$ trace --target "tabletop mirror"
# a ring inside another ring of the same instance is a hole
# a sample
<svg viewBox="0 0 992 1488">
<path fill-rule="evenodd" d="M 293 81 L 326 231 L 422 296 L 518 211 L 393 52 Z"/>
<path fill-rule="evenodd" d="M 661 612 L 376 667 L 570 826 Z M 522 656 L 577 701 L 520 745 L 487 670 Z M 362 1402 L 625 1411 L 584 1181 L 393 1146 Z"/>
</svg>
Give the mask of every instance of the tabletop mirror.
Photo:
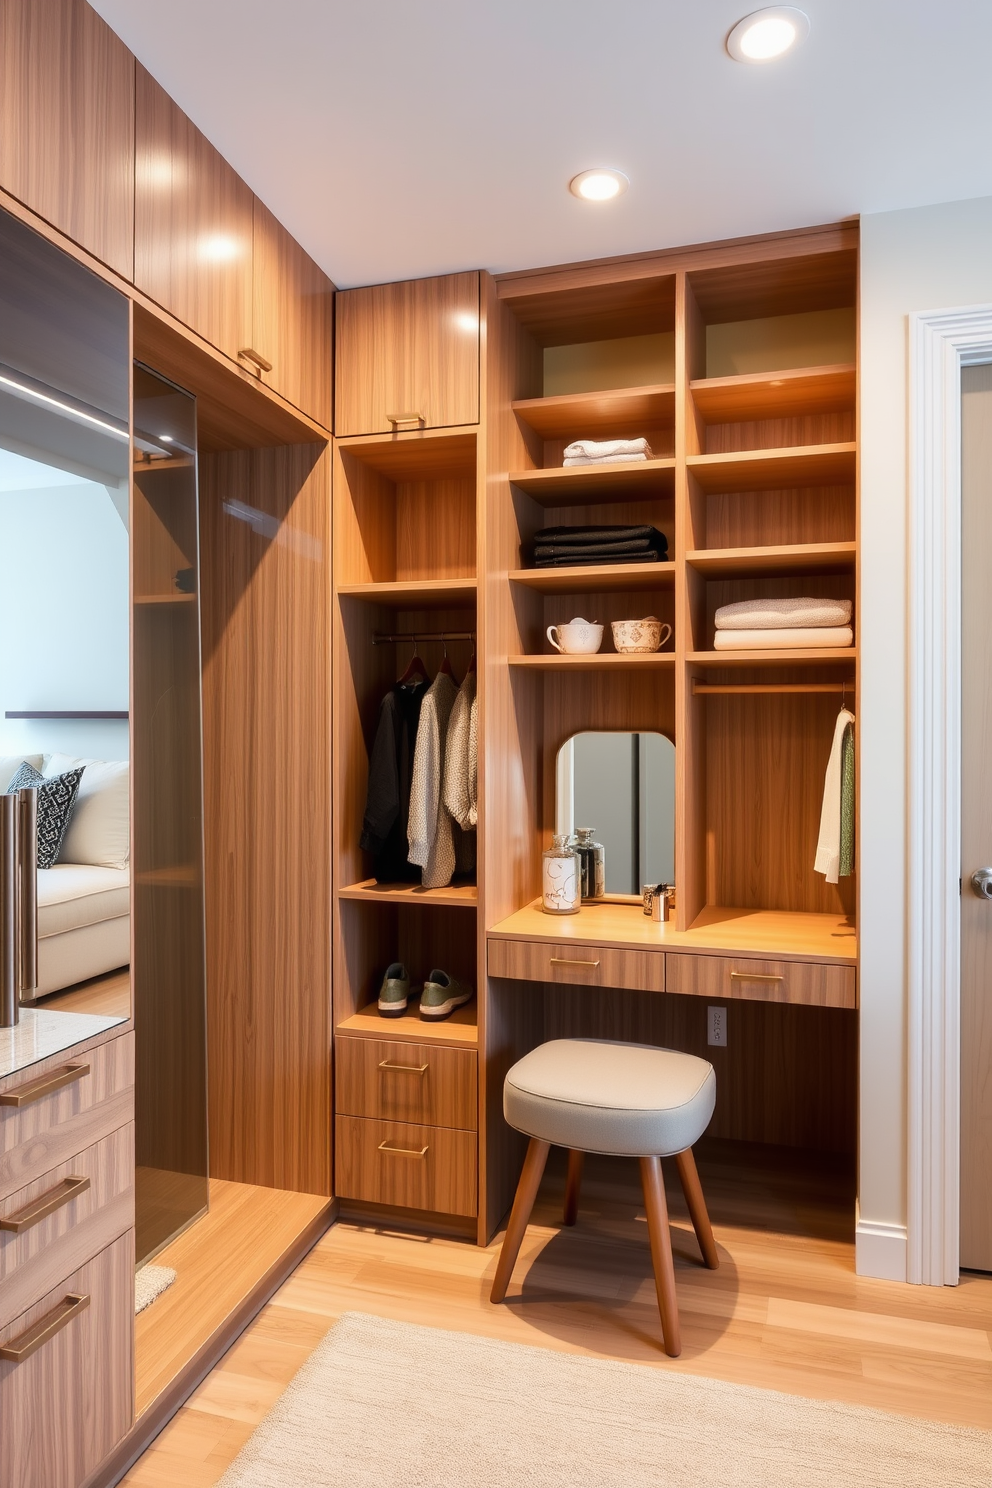
<svg viewBox="0 0 992 1488">
<path fill-rule="evenodd" d="M 558 752 L 556 767 L 556 832 L 572 834 L 578 828 L 591 827 L 605 850 L 606 892 L 612 895 L 639 895 L 645 883 L 674 882 L 675 745 L 661 733 L 583 732 L 568 739 Z"/>
</svg>

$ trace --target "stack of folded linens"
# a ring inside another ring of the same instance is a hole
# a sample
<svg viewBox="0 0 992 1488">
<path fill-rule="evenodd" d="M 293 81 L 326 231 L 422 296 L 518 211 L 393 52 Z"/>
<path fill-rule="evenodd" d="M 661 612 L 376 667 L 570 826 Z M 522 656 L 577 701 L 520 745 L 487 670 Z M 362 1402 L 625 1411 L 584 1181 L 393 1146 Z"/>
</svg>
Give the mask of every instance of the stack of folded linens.
<svg viewBox="0 0 992 1488">
<path fill-rule="evenodd" d="M 569 444 L 564 451 L 564 466 L 595 464 L 640 462 L 654 457 L 646 438 L 633 439 L 597 440 L 579 440 Z"/>
<path fill-rule="evenodd" d="M 560 526 L 543 529 L 534 535 L 533 562 L 535 567 L 658 562 L 667 560 L 667 536 L 652 526 Z"/>
<path fill-rule="evenodd" d="M 749 600 L 717 608 L 715 616 L 715 649 L 726 650 L 844 648 L 853 645 L 853 632 L 850 625 L 852 605 L 849 600 L 804 597 L 800 598 Z"/>
</svg>

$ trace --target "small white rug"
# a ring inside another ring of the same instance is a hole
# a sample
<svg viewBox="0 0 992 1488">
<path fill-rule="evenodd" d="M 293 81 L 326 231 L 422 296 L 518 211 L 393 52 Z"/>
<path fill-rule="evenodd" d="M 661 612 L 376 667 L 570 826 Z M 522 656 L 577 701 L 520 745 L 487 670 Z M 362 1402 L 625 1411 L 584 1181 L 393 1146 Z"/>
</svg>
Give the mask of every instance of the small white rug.
<svg viewBox="0 0 992 1488">
<path fill-rule="evenodd" d="M 149 1306 L 176 1281 L 177 1273 L 173 1268 L 149 1264 L 138 1270 L 135 1275 L 135 1315 L 139 1314 Z"/>
<path fill-rule="evenodd" d="M 825 1403 L 706 1379 L 667 1369 L 594 1359 L 346 1313 L 319 1345 L 221 1480 L 219 1488 L 842 1488 L 988 1488 L 992 1471 L 992 1435 L 842 1404 Z"/>
</svg>

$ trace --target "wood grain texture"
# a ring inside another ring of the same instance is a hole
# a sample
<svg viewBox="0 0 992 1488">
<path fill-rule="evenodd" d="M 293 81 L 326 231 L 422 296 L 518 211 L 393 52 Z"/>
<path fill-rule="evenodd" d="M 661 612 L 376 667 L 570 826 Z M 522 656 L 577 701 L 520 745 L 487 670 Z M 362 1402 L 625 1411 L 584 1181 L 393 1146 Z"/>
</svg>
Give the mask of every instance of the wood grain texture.
<svg viewBox="0 0 992 1488">
<path fill-rule="evenodd" d="M 39 1005 L 48 1008 L 92 1013 L 129 1019 L 131 1011 L 131 985 L 129 968 L 90 980 L 75 987 L 45 998 Z"/>
<path fill-rule="evenodd" d="M 135 96 L 135 59 L 102 18 L 83 0 L 6 0 L 0 10 L 0 182 L 6 190 L 123 277 L 131 280 L 134 262 Z"/>
<path fill-rule="evenodd" d="M 786 418 L 815 414 L 853 411 L 856 398 L 856 366 L 845 365 L 706 379 L 702 378 L 690 380 L 689 389 L 695 408 L 706 423 L 723 424 L 743 420 Z"/>
<path fill-rule="evenodd" d="M 699 493 L 693 500 L 699 514 L 690 544 L 696 548 L 729 548 L 857 541 L 855 485 L 824 486 L 815 489 L 791 488 L 764 491 L 757 500 L 744 491 L 702 493 L 690 478 L 690 487 Z"/>
<path fill-rule="evenodd" d="M 474 1216 L 477 1210 L 478 1178 L 477 1134 L 471 1132 L 440 1127 L 339 1115 L 336 1121 L 336 1189 L 341 1198 L 449 1214 Z"/>
<path fill-rule="evenodd" d="M 632 565 L 622 563 L 541 569 L 523 568 L 511 571 L 507 576 L 511 583 L 542 594 L 603 594 L 613 592 L 628 593 L 634 577 L 641 586 L 664 589 L 673 588 L 675 577 L 675 563 L 671 562 L 636 564 L 636 575 L 632 574 Z"/>
<path fill-rule="evenodd" d="M 393 961 L 400 961 L 409 969 L 414 984 L 421 983 L 433 967 L 440 967 L 476 988 L 478 984 L 476 914 L 460 908 L 424 903 L 382 903 L 340 900 L 337 904 L 335 978 L 335 1015 L 339 1022 L 364 1009 L 373 1014 L 385 968 Z M 416 1019 L 423 1040 L 431 1042 L 431 1027 Z M 378 1020 L 380 1037 L 389 1035 L 388 1020 Z M 474 1004 L 466 1004 L 466 1017 L 473 1016 Z M 436 1026 L 440 1035 L 448 1025 L 447 1021 Z"/>
<path fill-rule="evenodd" d="M 252 342 L 252 192 L 148 72 L 136 64 L 135 141 L 134 281 L 137 287 L 230 358 Z"/>
<path fill-rule="evenodd" d="M 685 556 L 687 565 L 701 573 L 714 577 L 728 578 L 785 574 L 833 574 L 851 572 L 856 566 L 858 545 L 854 542 L 800 543 L 756 547 L 690 550 Z"/>
<path fill-rule="evenodd" d="M 806 448 L 854 442 L 856 423 L 854 406 L 842 411 L 817 412 L 710 423 L 706 427 L 703 447 L 706 454 L 713 454 Z"/>
<path fill-rule="evenodd" d="M 657 951 L 620 950 L 588 943 L 549 944 L 489 938 L 488 968 L 490 976 L 515 978 L 534 981 L 644 990 L 663 993 L 665 989 L 665 955 Z"/>
<path fill-rule="evenodd" d="M 577 505 L 596 502 L 622 502 L 645 497 L 647 493 L 669 494 L 672 490 L 675 466 L 674 459 L 664 458 L 610 465 L 564 466 L 513 472 L 509 476 L 510 483 L 546 507 Z"/>
<path fill-rule="evenodd" d="M 456 1009 L 450 1017 L 434 1024 L 421 1020 L 415 1003 L 402 1017 L 389 1020 L 389 1036 L 392 1041 L 413 1042 L 424 1042 L 443 1047 L 476 1048 L 478 1043 L 477 1004 L 473 1002 Z M 341 1019 L 336 1023 L 336 1034 L 353 1034 L 375 1039 L 382 1036 L 384 1020 L 379 1016 L 376 1004 L 370 1004 L 359 1011 Z"/>
<path fill-rule="evenodd" d="M 76 1197 L 18 1235 L 0 1233 L 0 1328 L 30 1308 L 39 1297 L 48 1293 L 67 1275 L 76 1271 L 134 1226 L 134 1129 L 131 1123 L 76 1155 L 0 1203 L 0 1214 L 8 1218 L 53 1190 L 70 1176 L 88 1180 L 89 1186 Z"/>
<path fill-rule="evenodd" d="M 795 487 L 834 486 L 854 479 L 856 446 L 852 441 L 793 449 L 758 449 L 731 453 L 687 455 L 687 468 L 703 491 L 724 492 L 777 490 Z"/>
<path fill-rule="evenodd" d="M 333 284 L 259 199 L 253 198 L 253 310 L 251 346 L 273 363 L 271 371 L 262 373 L 262 382 L 273 387 L 290 402 L 329 430 L 332 422 Z"/>
<path fill-rule="evenodd" d="M 5 1446 L 0 1461 L 1 1488 L 78 1488 L 126 1434 L 133 1417 L 133 1237 L 129 1232 L 39 1298 L 26 1312 L 0 1330 L 0 1343 L 6 1343 L 52 1311 L 69 1294 L 89 1296 L 89 1306 L 22 1364 L 0 1361 L 0 1435 Z"/>
<path fill-rule="evenodd" d="M 340 1114 L 476 1131 L 478 1127 L 477 1059 L 475 1051 L 444 1048 L 436 1045 L 338 1036 L 336 1040 L 335 1109 Z"/>
<path fill-rule="evenodd" d="M 319 445 L 308 445 L 202 457 L 200 486 L 204 691 L 204 760 L 211 1175 L 317 1194 L 330 1194 L 330 1158 L 329 731 L 328 711 L 329 459 Z M 233 497 L 261 514 L 254 525 L 230 516 L 223 504 Z"/>
<path fill-rule="evenodd" d="M 419 415 L 423 428 L 473 424 L 479 420 L 479 274 L 472 272 L 344 291 L 337 296 L 336 329 L 335 434 L 342 436 L 388 432 L 394 427 L 388 415 Z"/>
<path fill-rule="evenodd" d="M 667 987 L 670 992 L 703 997 L 716 997 L 853 1009 L 857 1006 L 855 969 L 811 963 L 668 954 L 666 958 Z"/>
<path fill-rule="evenodd" d="M 671 384 L 655 386 L 514 400 L 513 411 L 519 420 L 544 440 L 557 440 L 565 443 L 582 438 L 642 438 L 649 427 L 674 427 L 674 388 Z"/>
</svg>

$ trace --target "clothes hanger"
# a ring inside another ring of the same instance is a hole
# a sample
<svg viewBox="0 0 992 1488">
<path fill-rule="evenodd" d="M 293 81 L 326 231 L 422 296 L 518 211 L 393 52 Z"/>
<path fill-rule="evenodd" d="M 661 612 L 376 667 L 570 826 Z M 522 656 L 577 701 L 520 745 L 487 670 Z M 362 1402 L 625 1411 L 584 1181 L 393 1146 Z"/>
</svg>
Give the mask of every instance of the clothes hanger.
<svg viewBox="0 0 992 1488">
<path fill-rule="evenodd" d="M 422 660 L 419 655 L 419 643 L 415 638 L 413 654 L 408 665 L 398 680 L 397 685 L 405 685 L 417 682 L 425 682 L 430 679 Z"/>
<path fill-rule="evenodd" d="M 467 669 L 467 674 L 474 673 L 476 672 L 477 663 L 476 652 L 474 648 L 473 649 Z"/>
<path fill-rule="evenodd" d="M 439 675 L 443 673 L 454 680 L 453 673 L 447 651 L 446 640 L 442 632 L 443 658 L 439 670 Z"/>
</svg>

